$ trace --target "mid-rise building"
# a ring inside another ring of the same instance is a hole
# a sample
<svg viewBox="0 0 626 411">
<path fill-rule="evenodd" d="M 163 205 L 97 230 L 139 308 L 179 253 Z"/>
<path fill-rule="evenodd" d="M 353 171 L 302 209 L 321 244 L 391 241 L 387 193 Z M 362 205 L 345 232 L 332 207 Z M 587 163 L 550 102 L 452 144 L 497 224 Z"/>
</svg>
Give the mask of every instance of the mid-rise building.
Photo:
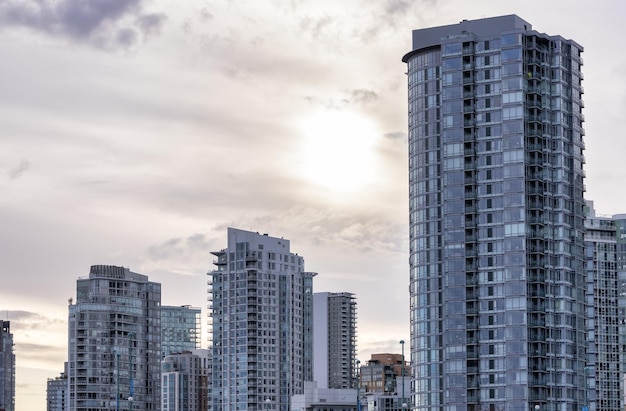
<svg viewBox="0 0 626 411">
<path fill-rule="evenodd" d="M 212 253 L 216 256 L 214 271 L 209 272 L 210 280 L 209 298 L 211 307 L 213 362 L 213 404 L 216 411 L 239 409 L 251 411 L 261 411 L 269 407 L 274 410 L 285 411 L 290 410 L 290 400 L 293 395 L 304 393 L 304 382 L 312 379 L 312 281 L 315 274 L 304 271 L 304 258 L 290 251 L 290 240 L 237 229 L 228 228 L 227 248 Z"/>
<path fill-rule="evenodd" d="M 362 393 L 362 403 L 371 411 L 401 411 L 408 410 L 409 399 L 411 390 L 410 383 L 410 370 L 408 362 L 405 360 L 403 354 L 380 353 L 372 355 L 365 365 L 360 366 L 358 379 L 360 386 L 360 393 Z"/>
<path fill-rule="evenodd" d="M 47 381 L 47 388 L 46 392 L 47 402 L 47 411 L 66 411 L 68 408 L 68 383 L 67 374 L 64 372 L 54 378 L 49 378 Z"/>
<path fill-rule="evenodd" d="M 93 265 L 87 278 L 78 278 L 76 301 L 69 300 L 69 341 L 67 374 L 69 381 L 69 408 L 73 411 L 106 411 L 114 409 L 160 410 L 161 312 L 161 285 L 148 280 L 147 276 L 133 272 L 124 267 L 101 265 Z"/>
<path fill-rule="evenodd" d="M 290 411 L 357 411 L 358 409 L 365 410 L 363 404 L 358 404 L 357 397 L 358 393 L 356 388 L 344 388 L 336 389 L 318 387 L 317 381 L 306 381 L 304 385 L 304 391 L 300 394 L 294 395 Z M 271 409 L 272 404 L 268 400 L 266 409 Z"/>
<path fill-rule="evenodd" d="M 161 377 L 161 411 L 209 411 L 209 377 L 211 358 L 210 350 L 195 349 L 190 351 L 185 351 L 168 355 L 162 360 Z"/>
<path fill-rule="evenodd" d="M 313 378 L 319 388 L 343 389 L 355 388 L 356 365 L 357 305 L 354 294 L 345 292 L 338 293 L 324 292 L 313 294 Z"/>
<path fill-rule="evenodd" d="M 380 392 L 389 394 L 402 393 L 402 386 L 398 383 L 402 382 L 396 377 L 410 376 L 410 370 L 408 362 L 403 360 L 402 354 L 383 353 L 371 354 L 371 356 L 365 365 L 360 365 L 360 385 L 365 392 Z M 405 391 L 406 396 L 410 393 L 410 389 Z"/>
<path fill-rule="evenodd" d="M 161 306 L 161 352 L 162 358 L 171 354 L 194 350 L 200 348 L 201 334 L 201 310 L 187 305 L 181 306 Z"/>
<path fill-rule="evenodd" d="M 13 350 L 14 342 L 10 327 L 10 321 L 1 321 L 2 327 L 0 331 L 0 410 L 7 411 L 15 411 L 15 355 Z"/>
<path fill-rule="evenodd" d="M 450 410 L 559 411 L 584 409 L 587 388 L 585 370 L 587 366 L 584 231 L 584 143 L 582 87 L 582 47 L 574 41 L 534 30 L 530 23 L 513 14 L 414 30 L 412 50 L 402 58 L 408 66 L 411 357 L 414 391 L 411 403 L 412 410 Z"/>
</svg>

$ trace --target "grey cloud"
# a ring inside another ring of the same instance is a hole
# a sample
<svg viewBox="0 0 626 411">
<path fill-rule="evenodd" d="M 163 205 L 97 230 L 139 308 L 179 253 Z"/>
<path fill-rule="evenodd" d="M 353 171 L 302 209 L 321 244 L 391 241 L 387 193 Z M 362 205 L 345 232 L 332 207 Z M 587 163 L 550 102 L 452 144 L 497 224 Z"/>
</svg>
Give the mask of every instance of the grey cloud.
<svg viewBox="0 0 626 411">
<path fill-rule="evenodd" d="M 28 356 L 32 358 L 34 357 L 39 358 L 45 358 L 50 355 L 51 352 L 55 352 L 58 354 L 65 353 L 65 348 L 52 345 L 31 343 L 16 343 L 16 350 L 22 355 L 28 352 Z"/>
<path fill-rule="evenodd" d="M 126 48 L 132 47 L 133 45 L 137 43 L 137 38 L 138 36 L 136 31 L 128 28 L 125 28 L 118 31 L 116 35 L 116 43 Z"/>
<path fill-rule="evenodd" d="M 0 23 L 7 27 L 14 26 L 26 27 L 32 30 L 66 38 L 76 42 L 87 43 L 100 48 L 107 49 L 128 48 L 137 44 L 141 35 L 145 38 L 154 33 L 158 33 L 165 20 L 165 15 L 156 13 L 144 13 L 145 0 L 127 0 L 121 1 L 99 0 L 0 0 Z"/>
<path fill-rule="evenodd" d="M 31 330 L 35 330 L 54 323 L 64 323 L 61 320 L 50 318 L 39 313 L 20 310 L 8 310 L 10 311 L 0 312 L 0 314 L 5 314 L 5 318 L 11 322 L 11 330 Z"/>
<path fill-rule="evenodd" d="M 358 89 L 353 90 L 348 90 L 343 92 L 343 96 L 322 97 L 318 96 L 304 96 L 304 99 L 308 104 L 320 106 L 332 110 L 341 110 L 350 105 L 357 104 L 365 105 L 374 102 L 378 99 L 378 95 L 374 90 Z"/>
<path fill-rule="evenodd" d="M 314 38 L 318 38 L 322 36 L 325 31 L 331 26 L 333 21 L 331 17 L 327 15 L 317 18 L 306 17 L 299 23 L 302 30 L 310 32 Z"/>
<path fill-rule="evenodd" d="M 404 132 L 398 131 L 394 131 L 396 132 L 389 132 L 384 134 L 384 137 L 395 141 L 396 140 L 403 140 L 403 141 L 407 138 L 407 134 Z"/>
<path fill-rule="evenodd" d="M 360 104 L 364 105 L 376 101 L 379 97 L 377 93 L 371 90 L 363 89 L 356 89 L 352 90 L 346 91 L 344 96 L 337 96 L 325 98 L 324 97 L 309 95 L 305 96 L 304 99 L 309 104 L 322 106 L 327 109 L 340 110 L 352 104 Z"/>
<path fill-rule="evenodd" d="M 214 17 L 212 13 L 206 8 L 203 8 L 200 12 L 200 17 L 203 21 L 207 21 L 213 19 Z"/>
<path fill-rule="evenodd" d="M 10 180 L 14 180 L 22 176 L 30 167 L 30 165 L 28 161 L 24 159 L 22 159 L 18 165 L 14 168 L 10 170 L 8 174 Z"/>
<path fill-rule="evenodd" d="M 385 33 L 393 32 L 397 30 L 405 30 L 406 27 L 404 23 L 408 20 L 415 25 L 415 18 L 423 13 L 416 10 L 421 7 L 433 7 L 437 0 L 422 0 L 418 1 L 398 0 L 389 0 L 384 3 L 375 3 L 375 9 L 373 13 L 377 18 L 371 19 L 366 22 L 357 30 L 356 34 L 362 41 L 367 42 L 373 41 L 381 37 Z"/>
<path fill-rule="evenodd" d="M 210 247 L 209 243 L 205 235 L 200 233 L 195 233 L 184 239 L 182 238 L 171 238 L 160 244 L 151 246 L 148 248 L 147 253 L 150 258 L 157 260 L 162 260 L 181 257 L 198 250 L 204 251 L 208 251 Z"/>
<path fill-rule="evenodd" d="M 16 354 L 20 359 L 20 363 L 23 363 L 27 360 L 36 361 L 40 363 L 45 363 L 49 365 L 57 366 L 67 359 L 67 347 L 48 344 L 28 343 L 24 343 L 17 341 L 15 342 L 15 350 Z"/>
<path fill-rule="evenodd" d="M 204 234 L 196 233 L 187 238 L 186 242 L 189 247 L 191 248 L 208 250 L 209 246 L 209 244 Z"/>
<path fill-rule="evenodd" d="M 349 99 L 345 98 L 341 99 L 332 98 L 328 98 L 324 99 L 317 96 L 305 96 L 304 99 L 307 103 L 314 105 L 322 106 L 325 108 L 335 110 L 340 110 L 346 107 L 350 103 Z"/>
<path fill-rule="evenodd" d="M 147 251 L 148 255 L 152 258 L 157 260 L 161 260 L 169 258 L 175 255 L 179 255 L 183 252 L 179 246 L 181 242 L 181 238 L 172 238 L 167 240 L 163 243 L 155 246 L 150 246 Z"/>
<path fill-rule="evenodd" d="M 12 321 L 16 321 L 18 322 L 34 318 L 38 318 L 39 314 L 32 312 L 20 310 L 10 310 L 4 312 L 6 319 Z"/>
<path fill-rule="evenodd" d="M 389 0 L 386 5 L 386 12 L 391 15 L 400 14 L 405 14 L 409 10 L 410 6 L 410 2 L 403 0 Z"/>
<path fill-rule="evenodd" d="M 372 90 L 360 89 L 352 90 L 351 94 L 354 101 L 358 103 L 369 103 L 374 101 L 378 99 L 378 94 Z"/>
<path fill-rule="evenodd" d="M 155 13 L 148 14 L 142 15 L 137 18 L 137 22 L 144 36 L 148 37 L 154 34 L 159 34 L 160 31 L 166 19 L 164 15 Z"/>
<path fill-rule="evenodd" d="M 359 250 L 363 252 L 374 251 L 399 252 L 404 250 L 404 231 L 399 227 L 397 222 L 392 220 L 385 221 L 376 216 L 356 213 L 348 215 L 310 206 L 295 206 L 281 213 L 280 219 L 269 215 L 260 215 L 250 222 L 251 227 L 265 227 L 269 225 L 277 227 L 277 232 L 291 232 L 290 236 L 294 238 L 301 238 L 312 237 L 317 244 L 325 244 L 340 248 Z"/>
</svg>

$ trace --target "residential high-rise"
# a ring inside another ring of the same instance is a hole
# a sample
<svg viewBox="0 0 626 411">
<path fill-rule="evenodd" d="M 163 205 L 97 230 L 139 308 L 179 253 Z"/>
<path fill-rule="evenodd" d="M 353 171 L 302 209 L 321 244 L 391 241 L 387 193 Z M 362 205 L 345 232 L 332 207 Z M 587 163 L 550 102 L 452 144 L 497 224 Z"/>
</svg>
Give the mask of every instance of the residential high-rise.
<svg viewBox="0 0 626 411">
<path fill-rule="evenodd" d="M 187 305 L 181 306 L 161 306 L 161 352 L 162 358 L 168 355 L 185 351 L 189 351 L 200 348 L 201 332 L 201 310 Z"/>
<path fill-rule="evenodd" d="M 211 278 L 209 294 L 212 322 L 213 369 L 213 409 L 217 411 L 238 409 L 252 411 L 269 409 L 283 411 L 289 411 L 291 395 L 304 393 L 304 381 L 312 380 L 312 279 L 316 273 L 304 272 L 304 258 L 290 251 L 290 241 L 257 233 L 228 228 L 228 248 L 212 253 L 218 258 L 214 261 L 215 269 L 208 274 Z"/>
<path fill-rule="evenodd" d="M 626 305 L 626 249 L 625 244 L 626 234 L 626 215 L 601 216 L 596 214 L 592 201 L 588 201 L 588 214 L 585 222 L 586 228 L 586 257 L 588 310 L 593 321 L 588 321 L 589 361 L 585 370 L 587 385 L 586 401 L 591 411 L 624 410 L 624 386 L 625 360 L 621 354 L 625 343 Z"/>
<path fill-rule="evenodd" d="M 514 14 L 413 31 L 413 48 L 402 60 L 408 64 L 411 355 L 414 390 L 411 407 L 415 410 L 572 411 L 585 407 L 585 369 L 587 365 L 585 332 L 584 201 L 582 86 L 582 47 L 571 40 L 534 31 L 530 24 Z"/>
<path fill-rule="evenodd" d="M 161 350 L 160 344 L 161 330 L 160 324 L 161 284 L 148 281 L 148 276 L 135 273 L 124 267 L 101 265 L 93 265 L 90 270 L 88 278 L 78 278 L 76 302 L 69 305 L 69 356 L 67 369 L 70 407 L 71 411 L 106 411 L 114 409 L 125 409 L 160 410 L 160 372 Z"/>
<path fill-rule="evenodd" d="M 2 326 L 0 333 L 0 410 L 7 411 L 15 411 L 15 355 L 13 349 L 14 344 L 13 337 L 10 328 L 10 321 L 0 321 Z"/>
<path fill-rule="evenodd" d="M 209 411 L 209 389 L 210 351 L 203 349 L 195 349 L 193 350 L 180 352 L 168 355 L 162 360 L 161 377 L 162 382 L 161 405 L 161 411 Z"/>
<path fill-rule="evenodd" d="M 345 292 L 337 293 L 323 292 L 313 294 L 313 380 L 317 382 L 317 386 L 321 389 L 328 388 L 334 389 L 355 388 L 356 364 L 356 320 L 357 316 L 356 307 L 356 299 L 352 293 Z"/>
<path fill-rule="evenodd" d="M 69 408 L 67 406 L 68 394 L 67 396 L 68 383 L 67 374 L 63 371 L 57 378 L 49 378 L 47 381 L 46 391 L 47 411 L 65 411 Z"/>
<path fill-rule="evenodd" d="M 618 316 L 619 326 L 619 341 L 621 349 L 619 357 L 620 359 L 620 365 L 619 369 L 622 376 L 622 382 L 618 385 L 621 391 L 622 409 L 626 409 L 626 356 L 623 354 L 626 349 L 626 319 L 626 214 L 613 215 L 616 227 L 616 260 L 618 280 L 618 302 L 619 312 Z M 614 389 L 615 387 L 613 380 L 611 383 Z"/>
</svg>

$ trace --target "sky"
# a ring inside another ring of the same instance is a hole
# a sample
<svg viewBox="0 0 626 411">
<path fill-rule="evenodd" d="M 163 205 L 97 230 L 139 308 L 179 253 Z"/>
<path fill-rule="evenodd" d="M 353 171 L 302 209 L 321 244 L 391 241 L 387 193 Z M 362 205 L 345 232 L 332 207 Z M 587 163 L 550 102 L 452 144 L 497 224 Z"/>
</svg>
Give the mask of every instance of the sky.
<svg viewBox="0 0 626 411">
<path fill-rule="evenodd" d="M 213 268 L 211 252 L 225 247 L 227 226 L 290 239 L 292 250 L 305 258 L 306 270 L 316 272 L 314 291 L 353 292 L 358 302 L 358 356 L 363 362 L 376 352 L 400 352 L 399 339 L 409 340 L 408 259 L 408 188 L 405 54 L 411 50 L 411 30 L 513 13 L 529 21 L 535 30 L 574 39 L 585 47 L 584 64 L 587 194 L 600 214 L 626 213 L 626 171 L 620 166 L 626 150 L 626 57 L 620 45 L 626 12 L 623 0 L 578 1 L 412 0 L 171 1 L 157 0 L 0 0 L 0 314 L 11 322 L 17 360 L 17 409 L 45 411 L 46 379 L 58 376 L 67 357 L 67 303 L 75 295 L 76 279 L 88 275 L 91 264 L 122 265 L 162 284 L 162 304 L 201 306 L 205 320 L 207 272 Z"/>
</svg>

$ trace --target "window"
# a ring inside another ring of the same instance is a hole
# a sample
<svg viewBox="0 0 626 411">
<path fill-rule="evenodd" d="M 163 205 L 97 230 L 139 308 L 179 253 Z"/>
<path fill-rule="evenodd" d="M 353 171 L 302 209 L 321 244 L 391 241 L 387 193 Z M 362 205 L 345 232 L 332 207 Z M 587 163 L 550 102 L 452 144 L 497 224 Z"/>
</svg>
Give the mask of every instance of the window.
<svg viewBox="0 0 626 411">
<path fill-rule="evenodd" d="M 502 96 L 502 100 L 503 104 L 512 103 L 518 103 L 522 101 L 522 93 L 521 91 L 517 91 L 515 92 L 503 93 Z"/>
<path fill-rule="evenodd" d="M 514 107 L 508 107 L 504 108 L 502 112 L 502 116 L 503 120 L 517 119 L 521 119 L 523 114 L 523 108 L 520 106 L 516 106 Z"/>
<path fill-rule="evenodd" d="M 514 34 L 503 35 L 501 39 L 501 45 L 503 46 L 520 44 L 520 34 L 516 33 Z"/>
<path fill-rule="evenodd" d="M 522 60 L 521 59 L 521 49 L 517 48 L 513 48 L 513 49 L 502 50 L 501 54 L 502 56 L 502 61 Z"/>
<path fill-rule="evenodd" d="M 443 56 L 448 55 L 462 54 L 461 53 L 461 44 L 459 43 L 455 43 L 453 44 L 446 44 L 444 47 L 444 51 L 442 54 Z"/>
</svg>

